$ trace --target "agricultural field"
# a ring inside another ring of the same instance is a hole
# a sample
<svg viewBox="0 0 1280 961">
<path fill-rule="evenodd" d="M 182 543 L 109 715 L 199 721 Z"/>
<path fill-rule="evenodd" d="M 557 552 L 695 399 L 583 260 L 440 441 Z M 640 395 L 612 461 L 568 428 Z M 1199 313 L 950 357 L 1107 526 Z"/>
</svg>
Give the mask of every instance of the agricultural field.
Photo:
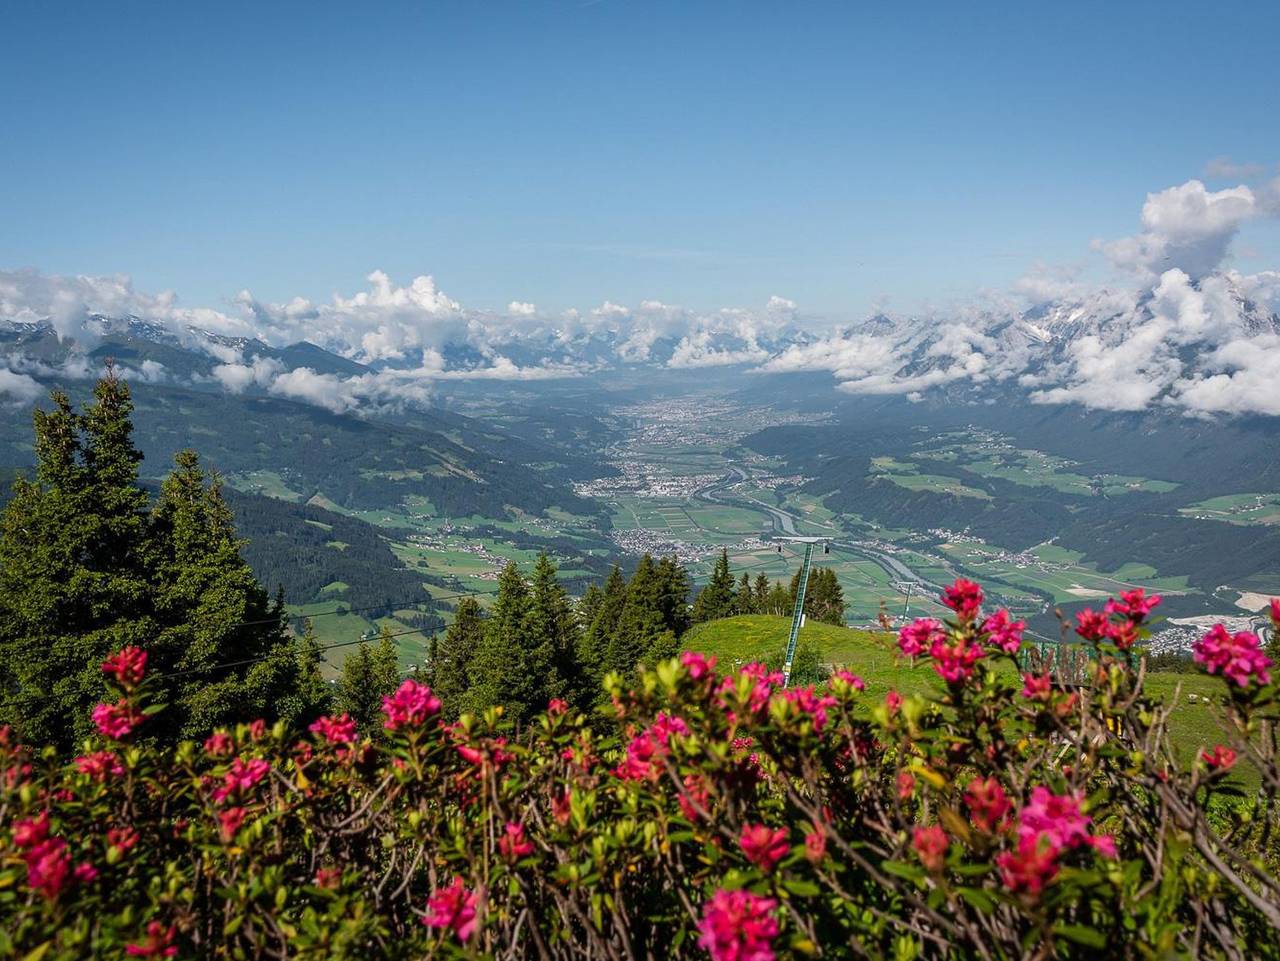
<svg viewBox="0 0 1280 961">
<path fill-rule="evenodd" d="M 1242 526 L 1280 524 L 1280 493 L 1240 493 L 1212 498 L 1187 507 L 1181 508 L 1179 512 L 1185 516 L 1203 520 L 1213 520 Z"/>
<path fill-rule="evenodd" d="M 991 495 L 984 491 L 964 484 L 955 478 L 918 472 L 920 467 L 913 463 L 898 461 L 888 457 L 877 457 L 872 459 L 872 476 L 883 479 L 909 490 L 920 490 L 961 497 L 967 497 L 979 500 L 992 500 Z"/>
</svg>

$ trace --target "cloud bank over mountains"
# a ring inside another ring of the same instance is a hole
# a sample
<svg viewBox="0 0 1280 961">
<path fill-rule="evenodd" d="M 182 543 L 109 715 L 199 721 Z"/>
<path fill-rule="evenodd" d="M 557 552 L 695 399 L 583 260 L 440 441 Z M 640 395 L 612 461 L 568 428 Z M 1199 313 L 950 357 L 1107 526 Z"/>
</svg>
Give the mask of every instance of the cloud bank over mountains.
<svg viewBox="0 0 1280 961">
<path fill-rule="evenodd" d="M 25 406 L 43 394 L 40 377 L 92 375 L 86 353 L 113 331 L 164 340 L 208 359 L 206 367 L 180 375 L 151 359 L 126 373 L 150 381 L 184 378 L 236 393 L 257 391 L 311 403 L 339 414 L 429 402 L 434 385 L 449 380 L 535 380 L 586 376 L 621 366 L 648 365 L 673 369 L 739 367 L 754 373 L 827 372 L 844 393 L 925 397 L 938 390 L 956 399 L 989 399 L 997 391 L 1014 391 L 1033 402 L 1127 411 L 1161 407 L 1195 415 L 1280 413 L 1280 270 L 1244 274 L 1227 266 L 1233 243 L 1247 223 L 1280 218 L 1280 180 L 1258 167 L 1218 160 L 1210 164 L 1210 176 L 1232 172 L 1251 181 L 1213 191 L 1198 179 L 1147 195 L 1135 235 L 1093 244 L 1114 273 L 1105 285 L 1088 285 L 1071 271 L 1040 269 L 1001 293 L 987 294 L 966 305 L 920 316 L 877 316 L 818 334 L 791 300 L 775 295 L 765 305 L 697 311 L 649 299 L 631 307 L 607 301 L 594 308 L 549 315 L 530 302 L 512 301 L 502 312 L 471 309 L 446 294 L 429 275 L 400 286 L 380 270 L 369 274 L 367 289 L 318 303 L 301 297 L 269 304 L 242 290 L 222 309 L 184 307 L 173 293 L 149 294 L 136 289 L 127 277 L 62 277 L 31 270 L 0 271 L 0 325 L 12 331 L 47 331 L 68 348 L 56 364 L 13 349 L 0 358 L 0 402 Z M 319 360 L 285 350 L 300 343 L 322 348 Z"/>
</svg>

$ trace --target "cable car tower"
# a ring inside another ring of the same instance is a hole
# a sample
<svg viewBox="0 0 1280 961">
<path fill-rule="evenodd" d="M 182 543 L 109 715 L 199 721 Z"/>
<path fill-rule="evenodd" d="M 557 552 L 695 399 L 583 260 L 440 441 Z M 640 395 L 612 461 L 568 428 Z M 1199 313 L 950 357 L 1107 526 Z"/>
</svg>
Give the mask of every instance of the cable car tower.
<svg viewBox="0 0 1280 961">
<path fill-rule="evenodd" d="M 804 608 L 807 586 L 812 564 L 812 557 L 815 546 L 821 544 L 825 555 L 830 553 L 831 538 L 819 536 L 787 536 L 778 539 L 786 542 L 805 545 L 805 549 L 798 584 L 789 637 L 783 667 L 783 687 L 788 686 L 793 667 L 799 633 L 805 619 Z M 782 544 L 778 545 L 778 552 L 782 553 Z"/>
</svg>

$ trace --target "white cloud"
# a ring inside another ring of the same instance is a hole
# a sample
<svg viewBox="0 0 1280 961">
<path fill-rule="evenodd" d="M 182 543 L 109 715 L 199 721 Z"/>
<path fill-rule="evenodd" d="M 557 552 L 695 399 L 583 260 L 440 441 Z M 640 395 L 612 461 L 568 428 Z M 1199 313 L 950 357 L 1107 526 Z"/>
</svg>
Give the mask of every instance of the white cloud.
<svg viewBox="0 0 1280 961">
<path fill-rule="evenodd" d="M 508 304 L 507 313 L 512 316 L 523 317 L 534 317 L 537 313 L 537 308 L 535 304 L 526 302 L 513 301 Z"/>
<path fill-rule="evenodd" d="M 1221 264 L 1242 224 L 1263 213 L 1253 190 L 1244 185 L 1210 192 L 1200 180 L 1191 180 L 1185 183 L 1148 196 L 1142 210 L 1143 233 L 1101 245 L 1104 251 L 1115 266 L 1145 274 L 1158 273 L 1171 268 L 1180 268 L 1196 279 L 1206 275 Z"/>
<path fill-rule="evenodd" d="M 28 375 L 0 367 L 0 404 L 7 407 L 18 408 L 30 405 L 43 395 L 44 389 L 36 380 Z"/>
</svg>

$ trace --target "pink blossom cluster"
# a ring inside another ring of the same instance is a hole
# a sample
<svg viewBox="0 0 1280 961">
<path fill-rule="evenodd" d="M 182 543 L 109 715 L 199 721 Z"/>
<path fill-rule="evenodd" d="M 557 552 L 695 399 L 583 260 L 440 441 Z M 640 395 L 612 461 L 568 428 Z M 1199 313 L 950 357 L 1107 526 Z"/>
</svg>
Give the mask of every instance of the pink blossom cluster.
<svg viewBox="0 0 1280 961">
<path fill-rule="evenodd" d="M 684 651 L 681 655 L 681 662 L 688 672 L 690 678 L 695 681 L 700 681 L 706 678 L 714 676 L 717 658 L 713 656 L 709 658 L 697 652 Z"/>
<path fill-rule="evenodd" d="M 504 832 L 498 841 L 498 848 L 501 855 L 509 861 L 515 861 L 532 854 L 535 850 L 534 843 L 527 837 L 523 823 L 509 822 L 505 826 Z"/>
<path fill-rule="evenodd" d="M 1269 669 L 1273 662 L 1260 648 L 1260 640 L 1256 634 L 1246 631 L 1231 634 L 1219 623 L 1193 646 L 1193 657 L 1196 663 L 1202 664 L 1209 674 L 1221 673 L 1223 677 L 1245 689 L 1253 680 L 1262 685 L 1270 684 Z"/>
<path fill-rule="evenodd" d="M 94 781 L 103 782 L 109 777 L 118 777 L 125 773 L 117 755 L 110 751 L 104 750 L 77 757 L 74 761 L 74 765 L 79 772 L 88 776 Z"/>
<path fill-rule="evenodd" d="M 319 735 L 329 744 L 334 745 L 352 744 L 356 739 L 356 724 L 346 711 L 338 717 L 322 716 L 309 726 L 309 731 Z"/>
<path fill-rule="evenodd" d="M 748 699 L 748 711 L 754 714 L 763 711 L 768 705 L 773 689 L 783 683 L 782 672 L 770 671 L 764 663 L 754 662 L 741 667 L 737 676 L 730 675 L 725 677 L 718 688 L 721 705 L 725 705 L 724 695 L 737 689 L 738 678 L 745 677 L 752 679 L 753 683 Z"/>
<path fill-rule="evenodd" d="M 980 611 L 984 597 L 980 585 L 968 579 L 961 577 L 944 589 L 943 604 L 955 611 L 960 621 L 967 623 L 976 619 Z"/>
<path fill-rule="evenodd" d="M 390 731 L 397 731 L 406 727 L 416 728 L 422 726 L 430 718 L 438 714 L 442 706 L 439 698 L 435 697 L 430 688 L 412 679 L 407 679 L 392 695 L 383 697 L 382 710 L 386 717 L 383 727 Z"/>
<path fill-rule="evenodd" d="M 93 710 L 91 717 L 98 730 L 103 736 L 116 740 L 121 740 L 129 736 L 144 720 L 143 715 L 125 698 L 114 704 L 99 703 Z"/>
<path fill-rule="evenodd" d="M 1024 620 L 1013 621 L 1008 611 L 1002 607 L 984 620 L 980 629 L 987 637 L 987 642 L 1004 653 L 1012 655 L 1017 653 L 1021 647 L 1023 632 L 1027 624 Z"/>
<path fill-rule="evenodd" d="M 899 630 L 898 646 L 903 655 L 913 657 L 925 654 L 938 640 L 945 639 L 945 632 L 942 623 L 932 618 L 919 618 Z"/>
<path fill-rule="evenodd" d="M 772 829 L 762 824 L 749 824 L 744 827 L 739 838 L 740 847 L 747 860 L 762 871 L 768 873 L 788 852 L 790 848 L 787 831 L 783 829 Z"/>
<path fill-rule="evenodd" d="M 835 697 L 829 694 L 818 694 L 813 684 L 802 688 L 786 688 L 781 693 L 783 699 L 796 707 L 799 711 L 812 719 L 814 732 L 821 733 L 827 724 L 829 709 L 834 707 L 839 703 Z"/>
<path fill-rule="evenodd" d="M 931 873 L 938 873 L 942 871 L 950 845 L 950 839 L 944 830 L 938 825 L 914 828 L 912 838 L 912 846 L 924 867 Z"/>
<path fill-rule="evenodd" d="M 246 761 L 240 757 L 233 759 L 231 767 L 224 776 L 223 786 L 214 791 L 213 798 L 218 804 L 233 796 L 241 796 L 252 790 L 270 771 L 270 764 L 264 759 L 253 759 Z"/>
<path fill-rule="evenodd" d="M 477 894 L 466 888 L 461 877 L 455 877 L 452 883 L 447 887 L 439 889 L 430 896 L 427 906 L 427 913 L 422 923 L 434 929 L 448 929 L 462 942 L 468 941 L 475 931 L 477 912 Z"/>
<path fill-rule="evenodd" d="M 690 731 L 683 719 L 660 712 L 651 726 L 633 738 L 628 744 L 624 758 L 614 771 L 615 775 L 623 780 L 640 781 L 656 777 L 659 772 L 653 761 L 666 756 L 669 751 L 669 742 L 672 735 L 687 735 Z"/>
<path fill-rule="evenodd" d="M 744 890 L 719 890 L 704 905 L 700 922 L 698 944 L 707 951 L 713 961 L 774 961 L 775 955 L 771 943 L 780 930 L 774 913 L 777 907 L 776 900 L 760 896 Z"/>
<path fill-rule="evenodd" d="M 1090 833 L 1092 819 L 1082 810 L 1082 797 L 1079 792 L 1057 795 L 1044 786 L 1038 786 L 1032 790 L 1031 798 L 1018 815 L 1017 848 L 998 855 L 996 861 L 1004 883 L 1011 891 L 1037 895 L 1056 877 L 1059 870 L 1058 858 L 1062 852 L 1084 847 L 1092 848 L 1106 858 L 1116 858 L 1114 837 Z"/>
<path fill-rule="evenodd" d="M 101 666 L 104 673 L 111 675 L 122 688 L 129 690 L 138 685 L 144 678 L 148 652 L 135 646 L 126 646 L 106 660 Z"/>
<path fill-rule="evenodd" d="M 177 931 L 174 925 L 165 926 L 160 922 L 154 920 L 148 923 L 146 930 L 146 937 L 143 941 L 127 944 L 125 949 L 126 955 L 140 957 L 173 957 L 177 955 L 178 949 L 175 943 Z"/>
<path fill-rule="evenodd" d="M 968 679 L 972 675 L 975 663 L 984 657 L 986 653 L 981 646 L 962 636 L 954 638 L 952 643 L 948 643 L 945 637 L 935 639 L 929 652 L 934 670 L 948 683 L 957 683 Z"/>
<path fill-rule="evenodd" d="M 98 875 L 97 869 L 89 863 L 81 863 L 73 868 L 66 841 L 49 835 L 50 824 L 48 810 L 35 817 L 16 821 L 13 830 L 13 842 L 23 853 L 23 860 L 27 869 L 27 884 L 30 889 L 39 893 L 49 901 L 55 900 L 72 880 L 84 883 L 94 882 Z"/>
<path fill-rule="evenodd" d="M 1013 806 L 999 782 L 993 777 L 984 778 L 976 777 L 966 787 L 964 799 L 974 826 L 980 831 L 987 834 L 994 834 L 1002 831 L 1008 826 L 1010 813 Z"/>
<path fill-rule="evenodd" d="M 1086 608 L 1076 614 L 1077 624 L 1076 633 L 1084 639 L 1095 642 L 1107 640 L 1113 643 L 1121 650 L 1130 650 L 1139 639 L 1139 627 L 1154 607 L 1163 601 L 1160 595 L 1146 595 L 1144 589 L 1140 587 L 1121 593 L 1119 600 L 1112 598 L 1107 601 L 1102 612 Z"/>
</svg>

